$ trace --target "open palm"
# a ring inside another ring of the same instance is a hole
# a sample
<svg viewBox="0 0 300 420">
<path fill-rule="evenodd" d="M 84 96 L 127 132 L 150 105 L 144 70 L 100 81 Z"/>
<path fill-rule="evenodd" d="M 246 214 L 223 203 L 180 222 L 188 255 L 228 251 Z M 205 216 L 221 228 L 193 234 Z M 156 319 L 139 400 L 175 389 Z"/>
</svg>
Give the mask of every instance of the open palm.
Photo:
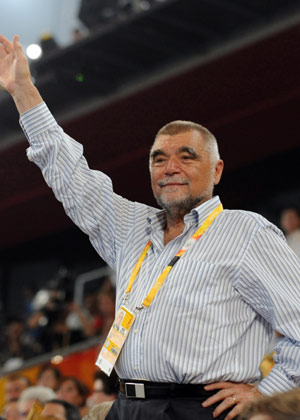
<svg viewBox="0 0 300 420">
<path fill-rule="evenodd" d="M 0 35 L 0 86 L 9 92 L 9 93 L 14 94 L 15 89 L 17 85 L 21 85 L 31 79 L 29 67 L 28 62 L 20 45 L 18 36 L 15 36 L 13 42 L 11 42 L 4 37 Z"/>
</svg>

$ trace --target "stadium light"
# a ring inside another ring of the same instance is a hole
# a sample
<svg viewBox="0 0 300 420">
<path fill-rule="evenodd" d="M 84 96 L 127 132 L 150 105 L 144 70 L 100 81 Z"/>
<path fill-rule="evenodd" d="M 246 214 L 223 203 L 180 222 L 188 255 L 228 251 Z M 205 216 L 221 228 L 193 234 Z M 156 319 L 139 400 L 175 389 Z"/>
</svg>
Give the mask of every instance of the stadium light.
<svg viewBox="0 0 300 420">
<path fill-rule="evenodd" d="M 36 60 L 40 58 L 42 54 L 42 48 L 37 44 L 32 44 L 27 47 L 26 52 L 27 57 L 33 60 Z"/>
</svg>

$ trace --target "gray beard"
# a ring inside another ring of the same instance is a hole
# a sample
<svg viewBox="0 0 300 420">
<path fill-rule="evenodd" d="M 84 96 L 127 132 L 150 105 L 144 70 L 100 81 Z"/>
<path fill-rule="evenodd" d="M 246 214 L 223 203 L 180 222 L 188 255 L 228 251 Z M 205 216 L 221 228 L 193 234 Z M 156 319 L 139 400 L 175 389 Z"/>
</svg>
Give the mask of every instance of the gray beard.
<svg viewBox="0 0 300 420">
<path fill-rule="evenodd" d="M 160 195 L 156 199 L 159 206 L 162 207 L 170 218 L 181 218 L 185 215 L 189 213 L 192 209 L 200 205 L 203 201 L 205 197 L 201 196 L 195 197 L 189 196 L 173 202 L 168 202 L 168 200 L 164 200 Z"/>
</svg>

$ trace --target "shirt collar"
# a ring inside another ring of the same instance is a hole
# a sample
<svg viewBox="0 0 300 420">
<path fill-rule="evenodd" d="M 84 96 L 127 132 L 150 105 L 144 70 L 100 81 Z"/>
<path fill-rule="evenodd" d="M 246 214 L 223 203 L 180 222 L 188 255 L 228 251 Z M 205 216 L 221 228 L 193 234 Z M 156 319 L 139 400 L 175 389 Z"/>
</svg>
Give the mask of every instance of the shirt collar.
<svg viewBox="0 0 300 420">
<path fill-rule="evenodd" d="M 194 223 L 198 226 L 200 226 L 214 209 L 221 203 L 219 196 L 215 196 L 197 207 L 191 210 L 191 212 L 184 216 L 184 220 L 186 224 L 190 223 Z M 148 217 L 148 225 L 151 230 L 163 230 L 166 225 L 166 215 L 165 210 L 157 210 L 154 214 Z"/>
</svg>

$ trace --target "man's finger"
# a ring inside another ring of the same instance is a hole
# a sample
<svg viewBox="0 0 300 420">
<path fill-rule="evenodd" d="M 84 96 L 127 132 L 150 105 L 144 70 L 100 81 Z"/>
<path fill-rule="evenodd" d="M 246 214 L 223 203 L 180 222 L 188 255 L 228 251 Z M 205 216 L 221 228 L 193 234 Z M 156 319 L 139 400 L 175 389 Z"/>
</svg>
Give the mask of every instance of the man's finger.
<svg viewBox="0 0 300 420">
<path fill-rule="evenodd" d="M 19 57 L 19 58 L 24 56 L 24 54 L 21 44 L 19 40 L 19 36 L 17 34 L 15 37 L 14 35 L 13 43 L 13 47 L 16 53 L 17 57 Z"/>
<path fill-rule="evenodd" d="M 13 44 L 14 48 L 21 48 L 21 45 L 19 40 L 19 36 L 17 35 L 15 35 L 13 39 Z"/>
<path fill-rule="evenodd" d="M 234 409 L 236 403 L 233 399 L 232 397 L 227 397 L 229 398 L 224 399 L 215 409 L 213 412 L 213 416 L 216 417 L 217 417 L 222 413 L 227 410 L 231 408 Z M 231 413 L 232 409 L 230 412 Z"/>
<path fill-rule="evenodd" d="M 7 53 L 2 43 L 0 43 L 0 58 L 5 58 L 7 55 Z"/>
<path fill-rule="evenodd" d="M 221 390 L 205 400 L 202 404 L 203 407 L 207 407 L 232 396 L 232 390 Z"/>
<path fill-rule="evenodd" d="M 232 387 L 237 384 L 230 382 L 217 382 L 213 383 L 205 385 L 205 390 L 210 390 L 221 389 L 232 388 Z"/>
<path fill-rule="evenodd" d="M 5 36 L 0 35 L 0 42 L 7 53 L 9 53 L 13 52 L 14 47 L 13 46 L 13 45 L 9 40 L 4 37 Z"/>
<path fill-rule="evenodd" d="M 241 404 L 234 406 L 232 410 L 227 414 L 224 420 L 229 420 L 236 419 L 238 415 L 242 412 L 244 406 L 242 405 L 244 404 Z"/>
</svg>

